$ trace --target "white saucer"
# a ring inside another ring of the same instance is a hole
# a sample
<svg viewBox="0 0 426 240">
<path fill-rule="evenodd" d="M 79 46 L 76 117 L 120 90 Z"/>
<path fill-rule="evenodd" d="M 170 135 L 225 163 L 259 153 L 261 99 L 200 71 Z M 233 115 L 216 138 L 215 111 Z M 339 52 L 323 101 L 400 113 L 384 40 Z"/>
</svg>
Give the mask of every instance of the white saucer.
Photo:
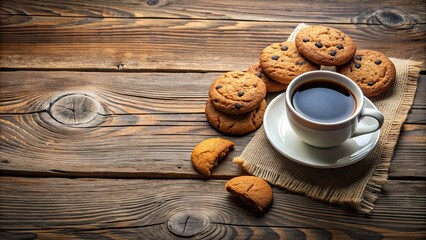
<svg viewBox="0 0 426 240">
<path fill-rule="evenodd" d="M 301 141 L 294 132 L 290 126 L 286 117 L 285 98 L 285 91 L 270 102 L 265 112 L 264 121 L 264 127 L 266 135 L 272 145 L 276 150 L 289 159 L 304 165 L 317 168 L 336 168 L 346 166 L 357 162 L 364 158 L 377 144 L 380 134 L 380 130 L 372 133 L 363 135 L 349 139 L 342 144 L 332 148 L 323 149 L 313 147 Z M 366 116 L 359 124 L 361 126 L 366 125 L 377 124 L 376 120 Z M 371 101 L 366 98 L 364 98 L 366 108 L 370 108 L 377 109 Z"/>
</svg>

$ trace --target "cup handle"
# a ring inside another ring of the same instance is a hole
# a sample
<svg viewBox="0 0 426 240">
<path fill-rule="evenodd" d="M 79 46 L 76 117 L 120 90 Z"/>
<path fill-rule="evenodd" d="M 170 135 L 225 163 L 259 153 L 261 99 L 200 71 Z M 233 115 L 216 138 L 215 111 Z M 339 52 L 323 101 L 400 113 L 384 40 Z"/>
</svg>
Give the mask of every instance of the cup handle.
<svg viewBox="0 0 426 240">
<path fill-rule="evenodd" d="M 382 113 L 379 111 L 375 109 L 369 108 L 365 108 L 362 110 L 361 117 L 362 118 L 368 116 L 373 118 L 377 120 L 377 124 L 359 127 L 356 130 L 352 136 L 353 137 L 354 137 L 358 136 L 377 131 L 378 130 L 382 127 L 384 121 L 384 117 Z"/>
</svg>

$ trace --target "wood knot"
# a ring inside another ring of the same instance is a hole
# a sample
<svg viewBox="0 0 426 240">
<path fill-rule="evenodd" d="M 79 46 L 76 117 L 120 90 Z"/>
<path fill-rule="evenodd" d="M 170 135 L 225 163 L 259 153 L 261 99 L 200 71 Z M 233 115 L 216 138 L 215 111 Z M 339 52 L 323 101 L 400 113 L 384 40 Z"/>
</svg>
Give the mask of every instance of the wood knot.
<svg viewBox="0 0 426 240">
<path fill-rule="evenodd" d="M 157 5 L 159 2 L 159 0 L 148 0 L 146 1 L 147 5 L 152 6 Z"/>
<path fill-rule="evenodd" d="M 60 123 L 67 125 L 79 125 L 86 124 L 93 121 L 98 115 L 101 111 L 101 106 L 99 102 L 93 98 L 83 93 L 73 93 L 60 96 L 53 100 L 50 106 L 49 110 L 50 114 L 54 119 Z"/>
<path fill-rule="evenodd" d="M 124 69 L 124 64 L 122 63 L 118 64 L 116 66 L 118 70 L 120 70 Z"/>
<path fill-rule="evenodd" d="M 192 237 L 199 234 L 205 229 L 209 222 L 207 216 L 196 213 L 190 213 L 186 212 L 184 213 L 179 213 L 172 216 L 168 221 L 168 228 L 170 232 L 177 236 L 182 237 Z"/>
<path fill-rule="evenodd" d="M 393 9 L 386 9 L 382 10 L 378 10 L 375 14 L 375 17 L 379 23 L 380 22 L 383 26 L 390 28 L 396 28 L 401 26 L 405 24 L 406 23 L 406 19 L 403 13 L 397 10 Z"/>
</svg>

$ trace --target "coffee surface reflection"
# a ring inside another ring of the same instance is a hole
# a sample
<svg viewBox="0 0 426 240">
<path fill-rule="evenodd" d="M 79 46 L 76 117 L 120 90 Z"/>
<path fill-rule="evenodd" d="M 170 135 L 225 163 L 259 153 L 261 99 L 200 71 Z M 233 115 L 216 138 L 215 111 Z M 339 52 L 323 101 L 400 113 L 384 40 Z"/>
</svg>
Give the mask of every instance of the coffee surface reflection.
<svg viewBox="0 0 426 240">
<path fill-rule="evenodd" d="M 295 91 L 292 98 L 292 104 L 298 113 L 311 120 L 320 122 L 329 123 L 338 122 L 346 119 L 352 115 L 357 107 L 355 98 L 351 92 L 343 86 L 331 81 L 323 80 L 317 80 L 313 82 L 307 82 L 298 87 Z"/>
</svg>

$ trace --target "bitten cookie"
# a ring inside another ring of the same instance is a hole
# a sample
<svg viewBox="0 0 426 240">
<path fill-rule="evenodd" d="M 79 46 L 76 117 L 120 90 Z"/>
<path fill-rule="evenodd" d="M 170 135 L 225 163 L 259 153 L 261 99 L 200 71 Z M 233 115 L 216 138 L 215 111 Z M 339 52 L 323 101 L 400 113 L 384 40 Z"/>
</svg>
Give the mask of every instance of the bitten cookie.
<svg viewBox="0 0 426 240">
<path fill-rule="evenodd" d="M 223 157 L 227 155 L 231 148 L 232 148 L 236 145 L 233 142 L 222 138 L 210 138 L 201 142 L 194 148 L 191 156 L 191 160 L 194 167 L 197 171 L 206 176 L 210 176 L 214 168 L 217 167 L 218 163 Z"/>
<path fill-rule="evenodd" d="M 280 92 L 286 90 L 288 84 L 283 84 L 273 80 L 268 77 L 263 71 L 259 63 L 257 63 L 250 66 L 250 67 L 247 71 L 248 73 L 252 73 L 258 77 L 264 82 L 266 86 L 267 92 Z"/>
<path fill-rule="evenodd" d="M 314 70 L 317 70 L 321 67 L 309 61 L 298 52 L 293 42 L 284 42 L 282 43 L 274 43 L 264 49 L 261 54 L 259 62 L 262 69 L 271 79 L 280 83 L 288 85 L 295 77 L 303 73 Z"/>
<path fill-rule="evenodd" d="M 345 65 L 337 67 L 338 72 L 345 75 L 353 80 L 362 90 L 365 96 L 370 97 L 378 96 L 388 90 L 394 82 L 396 77 L 396 70 L 394 65 L 390 59 L 385 55 L 377 51 L 371 50 L 358 50 L 352 60 Z"/>
<path fill-rule="evenodd" d="M 230 179 L 226 184 L 225 188 L 228 192 L 242 201 L 250 210 L 256 214 L 264 214 L 272 202 L 273 198 L 273 193 L 272 189 L 268 183 L 264 180 L 260 178 L 253 176 L 241 176 Z"/>
<path fill-rule="evenodd" d="M 356 49 L 356 43 L 348 35 L 337 29 L 324 26 L 307 26 L 299 31 L 295 39 L 295 43 L 298 51 L 308 59 L 314 63 L 326 66 L 335 66 L 342 65 L 349 61 L 354 56 Z"/>
<path fill-rule="evenodd" d="M 210 100 L 215 108 L 225 113 L 233 115 L 237 115 L 249 112 L 257 108 L 266 96 L 266 87 L 262 80 L 253 74 L 236 71 L 232 71 L 224 74 L 218 77 L 211 85 L 209 92 Z"/>
<path fill-rule="evenodd" d="M 218 110 L 212 105 L 211 101 L 207 101 L 205 109 L 206 116 L 208 121 L 212 127 L 221 132 L 226 134 L 235 135 L 243 135 L 251 132 L 256 130 L 262 125 L 263 121 L 263 116 L 267 105 L 264 99 L 259 106 L 254 110 L 250 112 L 244 114 L 238 115 L 230 115 L 222 112 Z"/>
</svg>

